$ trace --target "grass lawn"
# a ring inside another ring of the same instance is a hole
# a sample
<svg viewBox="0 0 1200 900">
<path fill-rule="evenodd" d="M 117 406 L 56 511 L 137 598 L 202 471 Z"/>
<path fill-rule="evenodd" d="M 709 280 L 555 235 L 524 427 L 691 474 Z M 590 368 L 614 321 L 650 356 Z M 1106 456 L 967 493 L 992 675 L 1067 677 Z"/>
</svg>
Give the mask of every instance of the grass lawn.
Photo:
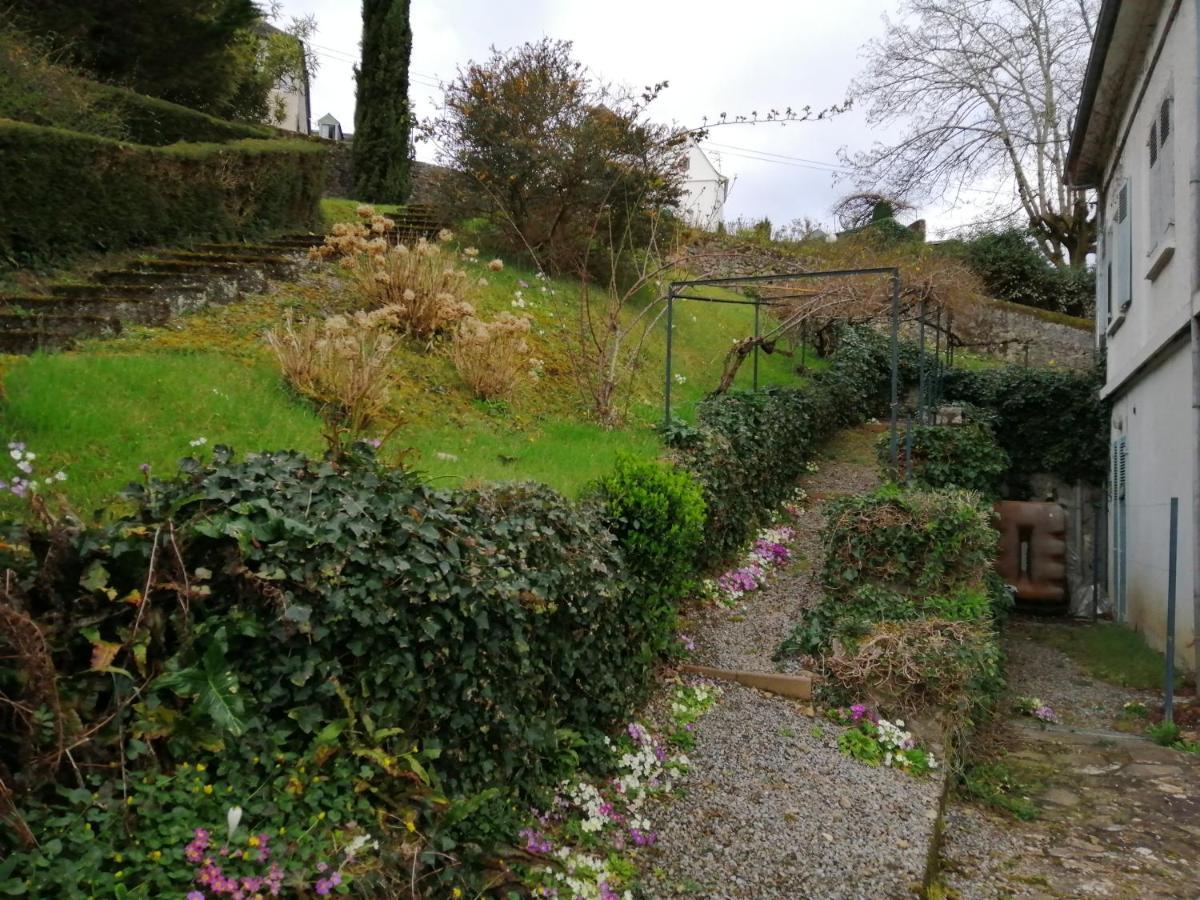
<svg viewBox="0 0 1200 900">
<path fill-rule="evenodd" d="M 1036 627 L 1027 629 L 1026 633 L 1031 638 L 1062 651 L 1073 659 L 1089 676 L 1123 687 L 1148 690 L 1162 690 L 1165 662 L 1162 654 L 1148 646 L 1140 634 L 1122 625 L 1113 623 L 1073 624 L 1039 621 Z"/>
<path fill-rule="evenodd" d="M 192 451 L 187 442 L 201 436 L 243 451 L 290 448 L 319 453 L 323 447 L 318 410 L 289 392 L 261 335 L 289 315 L 299 318 L 347 310 L 354 304 L 355 289 L 336 266 L 329 265 L 292 283 L 277 283 L 269 293 L 182 317 L 166 328 L 130 328 L 119 338 L 88 343 L 82 352 L 0 360 L 3 392 L 0 396 L 0 437 L 25 442 L 49 471 L 66 470 L 65 494 L 81 511 L 96 508 L 137 475 L 141 462 L 165 473 Z M 625 391 L 625 426 L 607 432 L 590 420 L 585 399 L 572 376 L 568 349 L 579 328 L 579 284 L 571 279 L 538 279 L 532 271 L 511 265 L 496 274 L 475 263 L 487 281 L 470 300 L 485 318 L 504 310 L 532 317 L 532 354 L 545 362 L 543 377 L 505 403 L 475 400 L 458 375 L 443 345 L 430 351 L 408 343 L 398 348 L 387 421 L 379 422 L 380 434 L 400 423 L 382 458 L 403 463 L 448 486 L 494 480 L 540 480 L 570 495 L 609 469 L 619 452 L 651 458 L 662 450 L 653 428 L 661 419 L 666 327 L 661 317 L 646 338 L 642 362 Z M 718 381 L 728 346 L 753 332 L 753 307 L 682 302 L 675 311 L 673 411 L 676 417 L 694 421 L 697 404 Z M 798 385 L 805 379 L 795 371 L 801 358 L 777 354 L 760 357 L 760 385 Z M 324 201 L 328 218 L 353 219 L 355 201 Z M 752 361 L 746 360 L 734 384 L 748 389 L 752 380 Z M 826 365 L 809 350 L 806 372 Z"/>
<path fill-rule="evenodd" d="M 179 353 L 151 354 L 114 353 L 37 355 L 13 365 L 4 381 L 3 431 L 7 438 L 23 441 L 37 454 L 38 473 L 67 472 L 64 492 L 82 514 L 97 508 L 122 487 L 139 476 L 138 466 L 148 462 L 157 473 L 174 473 L 178 459 L 197 453 L 188 442 L 204 436 L 208 447 L 221 442 L 243 451 L 293 448 L 312 452 L 321 450 L 320 421 L 313 411 L 289 396 L 273 366 L 212 353 Z"/>
</svg>

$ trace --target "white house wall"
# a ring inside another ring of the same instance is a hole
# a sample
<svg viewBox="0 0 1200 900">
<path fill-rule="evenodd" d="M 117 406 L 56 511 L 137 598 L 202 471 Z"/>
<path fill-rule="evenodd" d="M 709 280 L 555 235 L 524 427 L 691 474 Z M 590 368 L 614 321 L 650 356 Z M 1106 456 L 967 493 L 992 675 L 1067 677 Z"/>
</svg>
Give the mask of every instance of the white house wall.
<svg viewBox="0 0 1200 900">
<path fill-rule="evenodd" d="M 693 143 L 688 148 L 687 175 L 683 184 L 679 207 L 684 220 L 695 227 L 710 231 L 715 230 L 724 219 L 724 206 L 727 182 L 699 147 Z"/>
<path fill-rule="evenodd" d="M 1113 404 L 1112 433 L 1114 440 L 1125 437 L 1127 446 L 1125 622 L 1146 636 L 1148 643 L 1161 651 L 1166 646 L 1169 544 L 1169 506 L 1172 496 L 1179 499 L 1179 552 L 1177 572 L 1175 649 L 1179 666 L 1192 668 L 1194 630 L 1192 596 L 1194 572 L 1192 498 L 1196 446 L 1190 399 L 1192 370 L 1189 344 L 1179 341 L 1163 361 L 1142 377 Z M 1110 573 L 1118 573 L 1115 557 L 1110 563 Z M 1118 539 L 1110 527 L 1114 552 Z M 1110 596 L 1116 596 L 1114 584 Z"/>
<path fill-rule="evenodd" d="M 1139 79 L 1146 85 L 1141 104 L 1127 110 L 1118 135 L 1128 135 L 1119 156 L 1108 160 L 1101 196 L 1106 230 L 1114 225 L 1117 197 L 1121 184 L 1128 178 L 1131 191 L 1133 282 L 1133 302 L 1116 331 L 1107 336 L 1107 393 L 1112 394 L 1147 359 L 1187 325 L 1194 302 L 1190 296 L 1191 269 L 1197 249 L 1190 180 L 1197 144 L 1195 84 L 1195 3 L 1184 2 L 1166 39 L 1161 56 L 1146 82 L 1149 59 Z M 1173 257 L 1153 280 L 1147 277 L 1163 239 L 1155 242 L 1150 229 L 1150 169 L 1148 135 L 1163 96 L 1173 95 L 1174 131 L 1174 194 Z M 1107 328 L 1106 297 L 1100 297 L 1097 312 L 1097 331 Z M 1154 38 L 1155 46 L 1166 30 L 1168 2 Z M 1106 256 L 1111 259 L 1113 246 L 1106 240 Z M 1106 266 L 1107 258 L 1099 258 L 1098 265 Z"/>
<path fill-rule="evenodd" d="M 304 85 L 277 87 L 270 92 L 268 109 L 273 120 L 271 124 L 284 129 L 304 134 L 309 134 L 308 109 L 308 101 Z M 276 112 L 280 107 L 280 101 L 282 101 L 282 117 L 274 119 Z"/>
<path fill-rule="evenodd" d="M 1195 668 L 1193 582 L 1196 577 L 1194 493 L 1197 454 L 1197 411 L 1193 406 L 1193 357 L 1187 333 L 1191 319 L 1200 309 L 1200 297 L 1194 296 L 1192 275 L 1200 240 L 1195 223 L 1198 124 L 1196 110 L 1196 2 L 1188 0 L 1179 4 L 1165 3 L 1129 106 L 1124 114 L 1103 173 L 1099 201 L 1103 214 L 1101 251 L 1098 255 L 1097 340 L 1106 345 L 1107 368 L 1104 395 L 1113 403 L 1112 440 L 1125 439 L 1128 450 L 1125 534 L 1125 620 L 1161 651 L 1166 643 L 1169 500 L 1179 498 L 1179 543 L 1176 627 L 1176 662 L 1188 668 Z M 1165 96 L 1172 96 L 1174 158 L 1172 225 L 1164 238 L 1151 229 L 1150 129 Z M 1119 191 L 1126 181 L 1130 186 L 1131 302 L 1125 313 L 1108 309 L 1109 297 L 1119 297 L 1116 285 L 1106 285 L 1107 268 L 1117 249 L 1115 215 Z M 1118 595 L 1120 539 L 1115 496 L 1110 504 L 1110 593 Z M 1171 9 L 1178 11 L 1173 23 L 1168 22 Z"/>
</svg>

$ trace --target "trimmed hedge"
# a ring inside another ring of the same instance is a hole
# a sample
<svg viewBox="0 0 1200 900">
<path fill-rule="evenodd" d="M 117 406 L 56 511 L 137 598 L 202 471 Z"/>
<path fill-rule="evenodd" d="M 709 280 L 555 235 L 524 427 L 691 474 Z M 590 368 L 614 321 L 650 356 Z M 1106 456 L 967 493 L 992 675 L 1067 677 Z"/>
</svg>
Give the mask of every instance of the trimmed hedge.
<svg viewBox="0 0 1200 900">
<path fill-rule="evenodd" d="M 246 139 L 270 139 L 280 133 L 265 125 L 226 121 L 190 108 L 80 76 L 70 69 L 51 61 L 48 54 L 31 46 L 27 40 L 0 29 L 0 117 L 48 127 L 53 127 L 152 146 L 160 146 L 180 142 L 223 142 Z"/>
<path fill-rule="evenodd" d="M 641 586 L 640 616 L 647 627 L 640 641 L 642 651 L 649 660 L 668 648 L 674 628 L 678 602 L 696 575 L 696 560 L 703 536 L 705 520 L 705 507 L 702 490 L 690 473 L 666 464 L 623 456 L 618 458 L 615 469 L 596 483 L 592 492 L 599 501 L 622 550 L 627 568 Z"/>
<path fill-rule="evenodd" d="M 1009 456 L 1000 448 L 990 427 L 981 422 L 971 422 L 960 426 L 911 425 L 911 481 L 918 487 L 929 489 L 947 488 L 977 491 L 986 497 L 999 497 L 1001 484 L 1010 468 Z M 877 459 L 884 472 L 890 471 L 890 443 L 888 435 L 883 435 L 876 444 Z M 900 448 L 905 448 L 909 428 L 901 428 L 899 435 Z"/>
<path fill-rule="evenodd" d="M 603 732 L 629 713 L 645 689 L 649 663 L 644 636 L 658 618 L 658 602 L 638 591 L 601 510 L 533 484 L 502 485 L 480 491 L 438 492 L 401 471 L 379 467 L 365 449 L 341 467 L 285 451 L 235 460 L 228 448 L 216 447 L 212 464 L 188 463 L 181 478 L 135 488 L 139 511 L 104 527 L 65 534 L 42 572 L 25 576 L 23 611 L 40 625 L 52 650 L 68 729 L 82 729 L 118 713 L 75 757 L 96 765 L 115 758 L 122 728 L 151 734 L 159 764 L 180 759 L 231 731 L 244 746 L 305 748 L 324 727 L 350 718 L 346 732 L 371 733 L 380 752 L 400 757 L 415 743 L 440 750 L 441 787 L 468 792 L 496 784 L 528 793 L 562 778 L 579 744 L 598 746 Z M 89 671 L 93 646 L 112 645 L 111 667 L 152 676 L 205 666 L 215 651 L 237 690 L 193 703 L 174 694 L 182 678 L 168 674 L 145 691 L 151 707 L 116 711 L 112 669 Z M 7 711 L 1 713 L 0 763 L 30 784 L 29 762 L 54 735 L 29 736 Z M 153 558 L 159 562 L 144 609 L 112 598 L 142 597 Z M 130 644 L 134 619 L 145 622 L 141 647 Z M 0 678 L 9 687 L 21 681 L 4 662 Z M 36 706 L 39 687 L 28 683 L 25 696 Z M 186 578 L 199 593 L 177 594 Z"/>
<path fill-rule="evenodd" d="M 886 413 L 890 394 L 890 345 L 887 337 L 866 328 L 844 329 L 829 369 L 815 376 L 811 385 L 796 389 L 770 389 L 756 393 L 735 392 L 704 401 L 700 406 L 698 434 L 681 428 L 672 437 L 684 466 L 694 473 L 703 487 L 708 516 L 701 567 L 713 567 L 735 555 L 759 528 L 765 517 L 788 496 L 818 444 L 840 429 Z M 907 381 L 912 372 L 906 352 L 902 376 Z"/>
<path fill-rule="evenodd" d="M 286 228 L 317 227 L 324 174 L 323 148 L 313 141 L 245 140 L 229 144 L 179 144 L 165 148 L 133 146 L 94 136 L 0 119 L 0 209 L 0 258 L 11 265 L 61 258 L 79 252 L 112 250 L 196 238 L 232 238 Z"/>
<path fill-rule="evenodd" d="M 144 145 L 161 146 L 182 142 L 205 143 L 221 143 L 251 139 L 272 139 L 280 137 L 280 132 L 268 126 L 224 120 L 175 103 L 142 95 L 127 89 L 95 83 L 93 90 L 94 109 L 109 112 L 123 122 L 126 140 Z M 63 127 L 72 127 L 69 123 L 56 123 Z"/>
<path fill-rule="evenodd" d="M 1103 379 L 1101 371 L 1079 373 L 1066 370 L 1008 366 L 989 370 L 950 369 L 943 375 L 943 395 L 947 402 L 965 403 L 984 409 L 994 416 L 992 424 L 998 443 L 1011 459 L 1009 494 L 1019 493 L 1031 474 L 1047 473 L 1067 481 L 1101 485 L 1106 477 L 1109 434 L 1108 407 L 1098 398 Z"/>
</svg>

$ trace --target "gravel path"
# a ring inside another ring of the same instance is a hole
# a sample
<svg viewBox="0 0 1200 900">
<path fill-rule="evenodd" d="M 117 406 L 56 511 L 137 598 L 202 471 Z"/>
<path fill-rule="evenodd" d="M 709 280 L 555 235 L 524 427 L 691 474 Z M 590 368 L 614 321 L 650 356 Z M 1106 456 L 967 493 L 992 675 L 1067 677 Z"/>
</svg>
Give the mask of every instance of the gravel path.
<svg viewBox="0 0 1200 900">
<path fill-rule="evenodd" d="M 743 687 L 726 684 L 716 706 L 698 722 L 691 771 L 682 781 L 683 796 L 664 802 L 651 816 L 660 835 L 645 871 L 647 896 L 658 898 L 869 898 L 914 896 L 922 884 L 943 781 L 939 778 L 917 779 L 894 770 L 868 767 L 841 754 L 835 745 L 841 729 L 813 716 L 812 708 Z M 813 500 L 798 524 L 797 563 L 768 588 L 749 595 L 736 610 L 707 608 L 688 625 L 698 645 L 693 660 L 701 664 L 772 672 L 771 654 L 818 596 L 815 578 L 821 563 L 818 536 L 823 500 L 838 494 L 868 490 L 878 482 L 867 451 L 877 432 L 864 428 L 847 434 L 827 452 L 834 458 L 820 461 L 821 470 L 801 483 Z"/>
</svg>

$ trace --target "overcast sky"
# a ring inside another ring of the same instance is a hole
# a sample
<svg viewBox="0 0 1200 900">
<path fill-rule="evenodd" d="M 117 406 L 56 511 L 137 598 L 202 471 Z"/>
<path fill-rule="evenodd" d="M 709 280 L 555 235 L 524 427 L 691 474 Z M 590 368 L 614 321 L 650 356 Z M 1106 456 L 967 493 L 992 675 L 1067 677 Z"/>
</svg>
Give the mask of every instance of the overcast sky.
<svg viewBox="0 0 1200 900">
<path fill-rule="evenodd" d="M 898 0 L 740 0 L 734 3 L 691 0 L 412 0 L 413 45 L 410 95 L 419 117 L 435 115 L 440 95 L 437 82 L 452 78 L 460 65 L 487 57 L 491 46 L 504 49 L 545 36 L 574 41 L 576 56 L 604 81 L 638 87 L 665 79 L 671 84 L 652 108 L 660 120 L 693 127 L 724 112 L 732 115 L 810 105 L 816 110 L 842 101 L 861 64 L 860 47 L 883 32 L 882 14 L 896 10 Z M 776 226 L 804 216 L 831 223 L 830 208 L 837 197 L 854 189 L 847 181 L 835 182 L 838 148 L 864 149 L 881 136 L 868 128 L 862 111 L 852 111 L 831 121 L 786 125 L 736 125 L 713 129 L 704 148 L 718 168 L 733 180 L 725 218 L 769 216 Z M 288 16 L 315 14 L 318 30 L 313 42 L 321 64 L 312 84 L 312 119 L 331 112 L 352 132 L 355 106 L 352 66 L 358 57 L 361 32 L 360 4 L 355 0 L 283 0 L 285 23 Z M 973 209 L 953 201 L 922 208 L 932 234 L 970 219 Z M 417 158 L 433 160 L 435 148 L 418 144 Z M 977 190 L 963 199 L 977 204 L 989 197 Z"/>
</svg>

